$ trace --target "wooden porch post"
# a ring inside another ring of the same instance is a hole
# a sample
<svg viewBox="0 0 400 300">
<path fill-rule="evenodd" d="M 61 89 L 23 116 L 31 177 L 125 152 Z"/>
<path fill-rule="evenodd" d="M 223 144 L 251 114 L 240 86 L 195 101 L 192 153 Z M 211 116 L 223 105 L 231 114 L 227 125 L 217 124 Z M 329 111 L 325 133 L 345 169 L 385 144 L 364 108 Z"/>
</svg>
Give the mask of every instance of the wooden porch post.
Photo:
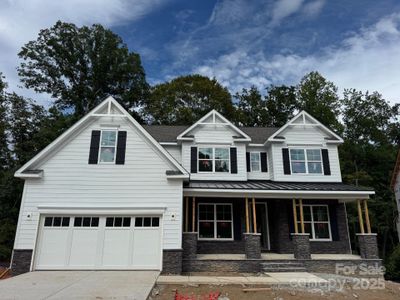
<svg viewBox="0 0 400 300">
<path fill-rule="evenodd" d="M 195 232 L 195 197 L 193 197 L 192 202 L 192 232 Z"/>
<path fill-rule="evenodd" d="M 360 200 L 357 200 L 358 215 L 359 219 L 361 234 L 364 234 L 365 233 L 364 228 L 364 224 L 363 220 L 362 211 Z"/>
<path fill-rule="evenodd" d="M 302 233 L 304 234 L 305 233 L 304 220 L 303 210 L 302 199 L 299 199 L 300 215 L 301 232 Z"/>
<path fill-rule="evenodd" d="M 253 232 L 256 233 L 257 233 L 257 228 L 256 213 L 255 199 L 253 196 L 252 200 L 253 212 Z"/>
<path fill-rule="evenodd" d="M 188 232 L 189 228 L 188 230 L 189 222 L 188 218 L 189 216 L 189 209 L 188 204 L 189 206 L 189 201 L 188 197 L 185 197 L 185 232 Z"/>
<path fill-rule="evenodd" d="M 246 233 L 249 233 L 250 229 L 249 231 L 249 210 L 248 203 L 248 199 L 246 196 L 245 201 L 245 206 L 246 222 Z"/>
<path fill-rule="evenodd" d="M 367 229 L 367 233 L 371 234 L 371 227 L 370 222 L 368 209 L 367 200 L 365 200 L 367 199 L 363 200 L 364 204 L 364 210 L 366 223 Z"/>
<path fill-rule="evenodd" d="M 296 201 L 297 200 L 293 199 L 293 211 L 294 225 L 294 229 L 296 234 L 298 233 L 298 229 L 297 216 L 297 212 Z"/>
</svg>

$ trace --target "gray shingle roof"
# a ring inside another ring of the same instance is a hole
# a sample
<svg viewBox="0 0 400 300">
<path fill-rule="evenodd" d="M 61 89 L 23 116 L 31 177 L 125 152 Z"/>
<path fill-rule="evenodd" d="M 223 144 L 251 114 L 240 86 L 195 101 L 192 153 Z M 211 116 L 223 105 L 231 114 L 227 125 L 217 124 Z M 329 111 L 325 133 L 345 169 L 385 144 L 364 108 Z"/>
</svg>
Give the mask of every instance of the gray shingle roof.
<svg viewBox="0 0 400 300">
<path fill-rule="evenodd" d="M 177 136 L 187 129 L 187 128 L 191 126 L 179 126 L 157 125 L 143 125 L 144 129 L 150 133 L 150 135 L 159 142 L 176 142 Z M 252 138 L 251 143 L 262 144 L 274 133 L 280 128 L 272 127 L 237 127 Z"/>
<path fill-rule="evenodd" d="M 184 183 L 184 188 L 209 189 L 237 189 L 260 190 L 282 190 L 305 191 L 373 191 L 373 188 L 362 187 L 358 187 L 353 185 L 341 183 L 324 183 L 318 182 L 314 183 L 308 182 L 278 182 L 267 180 L 250 180 L 248 181 L 192 181 Z"/>
</svg>

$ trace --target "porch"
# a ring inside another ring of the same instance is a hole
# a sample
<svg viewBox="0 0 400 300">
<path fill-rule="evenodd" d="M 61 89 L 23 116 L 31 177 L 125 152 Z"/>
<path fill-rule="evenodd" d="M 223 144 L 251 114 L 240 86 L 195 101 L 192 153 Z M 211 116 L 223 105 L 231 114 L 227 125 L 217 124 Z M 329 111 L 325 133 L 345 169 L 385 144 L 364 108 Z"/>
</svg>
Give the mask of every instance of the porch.
<svg viewBox="0 0 400 300">
<path fill-rule="evenodd" d="M 183 271 L 190 272 L 218 268 L 218 270 L 250 272 L 263 270 L 265 264 L 282 264 L 283 268 L 290 267 L 311 270 L 327 268 L 331 270 L 337 262 L 359 264 L 366 260 L 370 263 L 379 262 L 376 240 L 376 235 L 371 232 L 367 201 L 372 191 L 339 183 L 269 183 L 269 188 L 260 189 L 260 184 L 251 182 L 241 183 L 207 183 L 203 190 L 197 181 L 195 187 L 184 187 L 183 252 Z M 354 255 L 351 247 L 347 222 L 346 203 L 357 203 L 360 223 L 360 233 L 358 237 L 360 248 L 360 255 Z M 232 190 L 232 185 L 240 187 Z M 274 184 L 280 186 L 279 191 Z"/>
</svg>

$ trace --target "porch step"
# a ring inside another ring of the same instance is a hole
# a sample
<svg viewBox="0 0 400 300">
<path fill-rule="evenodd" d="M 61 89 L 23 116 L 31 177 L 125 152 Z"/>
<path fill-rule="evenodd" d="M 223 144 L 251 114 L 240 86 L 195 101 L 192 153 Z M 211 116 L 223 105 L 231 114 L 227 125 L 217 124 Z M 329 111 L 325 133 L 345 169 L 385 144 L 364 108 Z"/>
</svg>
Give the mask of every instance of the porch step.
<svg viewBox="0 0 400 300">
<path fill-rule="evenodd" d="M 290 261 L 288 262 L 267 262 L 261 263 L 262 267 L 263 272 L 306 272 L 306 268 L 304 266 L 301 262 Z"/>
</svg>

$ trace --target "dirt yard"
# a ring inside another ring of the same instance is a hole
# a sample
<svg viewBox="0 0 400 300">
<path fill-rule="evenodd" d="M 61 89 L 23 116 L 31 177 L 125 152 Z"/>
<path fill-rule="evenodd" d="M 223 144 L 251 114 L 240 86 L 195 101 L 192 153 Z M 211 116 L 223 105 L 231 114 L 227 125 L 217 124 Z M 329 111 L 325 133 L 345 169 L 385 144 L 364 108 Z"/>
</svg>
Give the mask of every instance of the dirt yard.
<svg viewBox="0 0 400 300">
<path fill-rule="evenodd" d="M 352 289 L 352 287 L 347 285 L 342 291 L 330 291 L 319 289 L 304 289 L 300 290 L 291 288 L 279 288 L 271 286 L 265 288 L 272 288 L 269 290 L 262 290 L 245 292 L 244 289 L 251 288 L 263 288 L 262 286 L 257 286 L 225 285 L 195 285 L 191 286 L 177 285 L 156 285 L 149 297 L 149 300 L 171 300 L 175 299 L 176 290 L 182 296 L 181 300 L 212 300 L 210 293 L 220 293 L 219 300 L 260 300 L 271 299 L 275 300 L 298 299 L 304 300 L 325 299 L 351 299 L 374 300 L 400 300 L 400 283 L 385 281 L 385 287 L 382 289 Z"/>
</svg>

